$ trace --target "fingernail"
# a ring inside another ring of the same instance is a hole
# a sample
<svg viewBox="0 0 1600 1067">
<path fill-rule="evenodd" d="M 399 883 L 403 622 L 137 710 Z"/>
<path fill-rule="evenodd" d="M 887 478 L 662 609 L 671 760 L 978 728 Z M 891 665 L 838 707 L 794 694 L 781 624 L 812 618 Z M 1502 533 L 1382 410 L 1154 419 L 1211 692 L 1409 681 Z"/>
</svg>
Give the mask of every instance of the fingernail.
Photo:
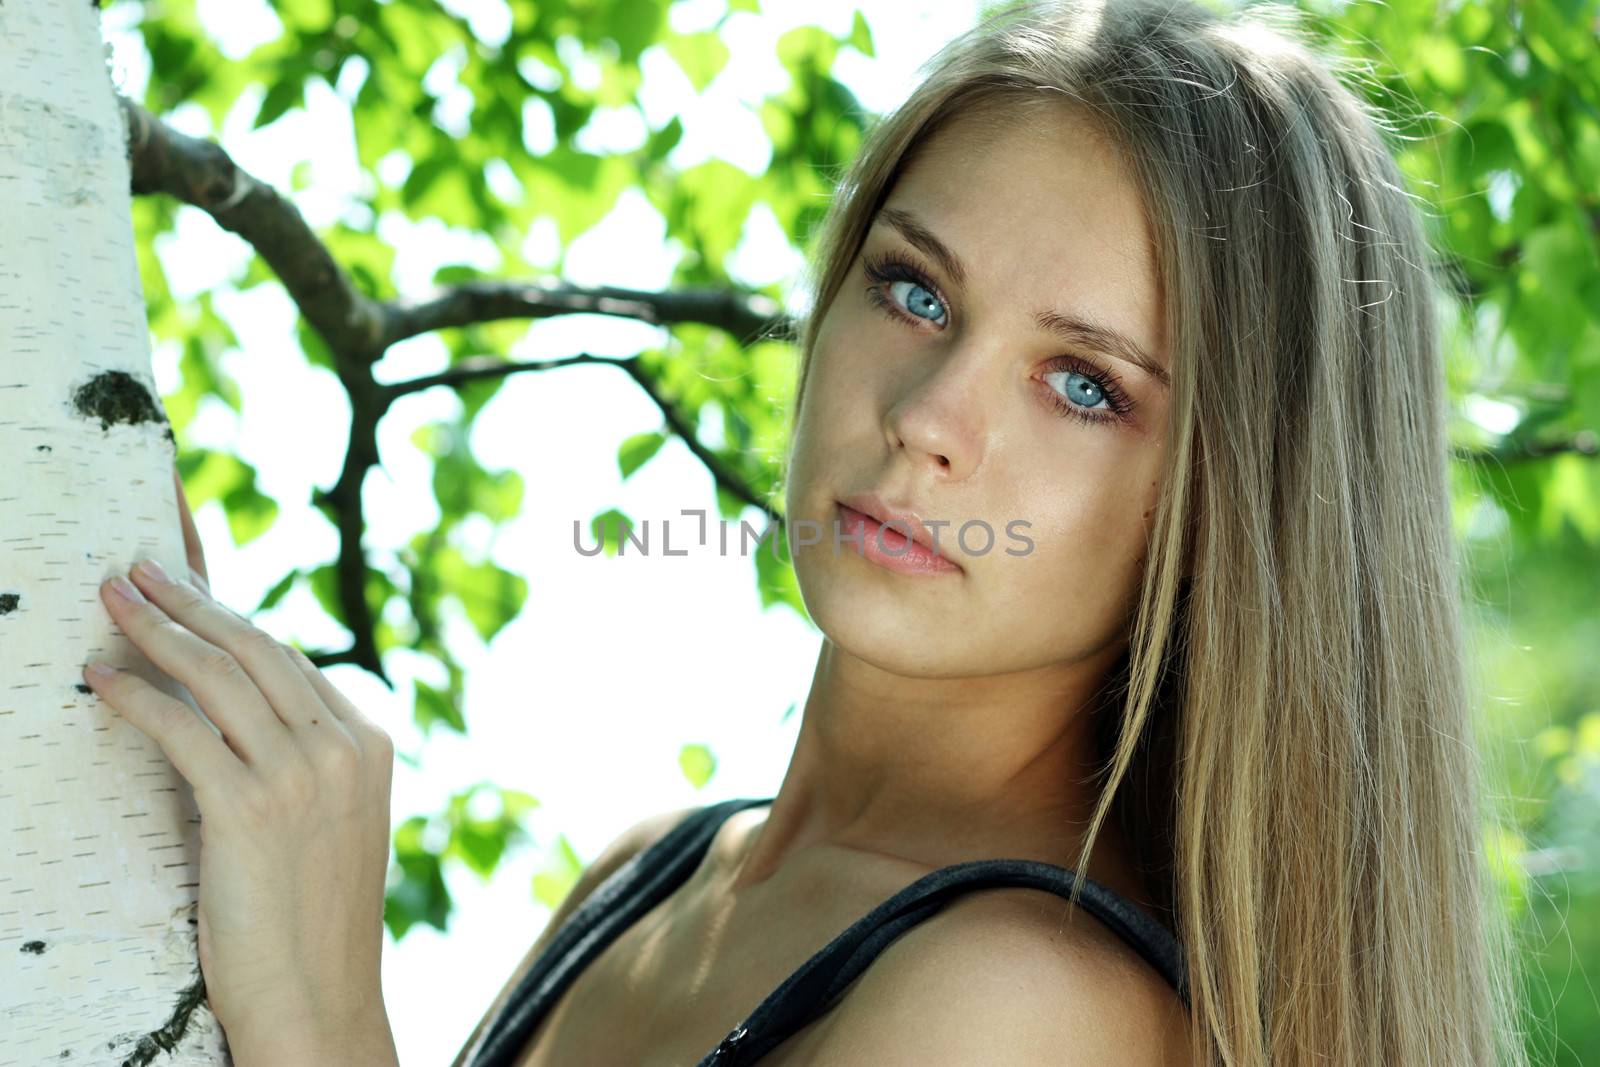
<svg viewBox="0 0 1600 1067">
<path fill-rule="evenodd" d="M 157 561 L 147 558 L 138 562 L 136 569 L 149 579 L 159 582 L 168 582 L 167 574 Z"/>
<path fill-rule="evenodd" d="M 106 664 L 97 661 L 89 664 L 86 669 L 89 674 L 97 678 L 105 679 L 112 676 L 117 672 L 114 668 Z"/>
<path fill-rule="evenodd" d="M 113 592 L 129 603 L 138 604 L 146 603 L 145 597 L 133 584 L 119 575 L 114 577 L 109 581 Z"/>
</svg>

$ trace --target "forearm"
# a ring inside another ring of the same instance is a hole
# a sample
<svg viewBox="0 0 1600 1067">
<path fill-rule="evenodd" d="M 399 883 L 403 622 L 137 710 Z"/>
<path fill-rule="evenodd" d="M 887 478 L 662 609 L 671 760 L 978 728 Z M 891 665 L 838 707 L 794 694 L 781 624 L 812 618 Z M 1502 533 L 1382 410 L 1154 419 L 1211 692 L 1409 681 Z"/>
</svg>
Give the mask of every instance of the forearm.
<svg viewBox="0 0 1600 1067">
<path fill-rule="evenodd" d="M 320 1067 L 325 1064 L 341 1067 L 399 1067 L 397 1050 L 387 1016 L 380 1008 L 376 1015 L 334 1026 L 316 1026 L 287 1023 L 253 1032 L 228 1033 L 228 1044 L 234 1067 Z"/>
</svg>

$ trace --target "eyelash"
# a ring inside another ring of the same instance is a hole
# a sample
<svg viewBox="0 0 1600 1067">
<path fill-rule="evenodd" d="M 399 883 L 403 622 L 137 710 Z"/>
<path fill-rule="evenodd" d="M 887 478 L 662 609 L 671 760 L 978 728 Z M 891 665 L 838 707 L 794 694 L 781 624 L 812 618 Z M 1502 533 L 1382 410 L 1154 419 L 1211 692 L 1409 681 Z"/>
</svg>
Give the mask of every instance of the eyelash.
<svg viewBox="0 0 1600 1067">
<path fill-rule="evenodd" d="M 1074 355 L 1064 354 L 1053 359 L 1047 373 L 1074 372 L 1087 378 L 1099 387 L 1107 404 L 1107 414 L 1092 414 L 1094 410 L 1073 403 L 1051 386 L 1046 387 L 1058 413 L 1088 423 L 1106 423 L 1127 418 L 1133 406 L 1115 374 Z M 949 303 L 920 267 L 898 253 L 890 251 L 872 255 L 863 255 L 863 272 L 878 284 L 865 290 L 868 300 L 890 316 L 912 323 L 921 321 L 903 311 L 881 288 L 894 281 L 908 281 L 931 292 L 948 311 Z"/>
</svg>

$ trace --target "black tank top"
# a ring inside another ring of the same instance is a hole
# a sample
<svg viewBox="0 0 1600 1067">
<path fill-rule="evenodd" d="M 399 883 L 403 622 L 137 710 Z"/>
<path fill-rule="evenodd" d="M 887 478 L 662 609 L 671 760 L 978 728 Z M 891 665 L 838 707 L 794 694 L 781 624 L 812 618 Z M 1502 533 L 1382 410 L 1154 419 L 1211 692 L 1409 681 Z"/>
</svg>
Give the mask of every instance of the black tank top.
<svg viewBox="0 0 1600 1067">
<path fill-rule="evenodd" d="M 831 1008 L 843 991 L 885 947 L 961 893 L 989 887 L 1014 886 L 1047 890 L 1067 898 L 1075 882 L 1083 883 L 1079 903 L 1132 946 L 1163 975 L 1189 1007 L 1181 948 L 1171 933 L 1131 901 L 1102 884 L 1057 865 L 1025 859 L 987 859 L 945 866 L 915 881 L 852 924 L 798 968 L 698 1063 L 697 1067 L 741 1067 L 753 1063 L 807 1023 Z M 693 811 L 666 835 L 625 862 L 585 899 L 526 973 L 463 1062 L 465 1067 L 508 1067 L 518 1058 L 537 1024 L 584 967 L 625 930 L 675 890 L 696 870 L 717 829 L 735 812 L 773 802 L 771 798 L 735 798 Z"/>
</svg>

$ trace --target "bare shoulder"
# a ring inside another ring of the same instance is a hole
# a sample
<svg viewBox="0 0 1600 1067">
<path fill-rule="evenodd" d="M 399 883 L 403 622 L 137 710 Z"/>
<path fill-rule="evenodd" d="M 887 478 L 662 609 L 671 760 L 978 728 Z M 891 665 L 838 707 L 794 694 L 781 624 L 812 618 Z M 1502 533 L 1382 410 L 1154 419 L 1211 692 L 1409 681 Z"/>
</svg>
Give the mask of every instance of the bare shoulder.
<svg viewBox="0 0 1600 1067">
<path fill-rule="evenodd" d="M 469 1036 L 451 1066 L 460 1067 L 484 1030 L 489 1020 L 499 1012 L 523 977 L 528 973 L 560 929 L 590 894 L 632 857 L 655 843 L 699 806 L 691 806 L 650 815 L 627 828 L 609 843 L 584 869 L 527 952 L 519 961 Z"/>
<path fill-rule="evenodd" d="M 1009 888 L 1004 892 L 980 891 L 966 894 L 897 939 L 867 968 L 828 1015 L 814 1061 L 835 1067 L 1002 1062 L 1030 1065 L 1118 1065 L 1122 1067 L 1188 1067 L 1188 1015 L 1175 990 L 1133 948 L 1088 913 L 1047 891 Z"/>
</svg>

